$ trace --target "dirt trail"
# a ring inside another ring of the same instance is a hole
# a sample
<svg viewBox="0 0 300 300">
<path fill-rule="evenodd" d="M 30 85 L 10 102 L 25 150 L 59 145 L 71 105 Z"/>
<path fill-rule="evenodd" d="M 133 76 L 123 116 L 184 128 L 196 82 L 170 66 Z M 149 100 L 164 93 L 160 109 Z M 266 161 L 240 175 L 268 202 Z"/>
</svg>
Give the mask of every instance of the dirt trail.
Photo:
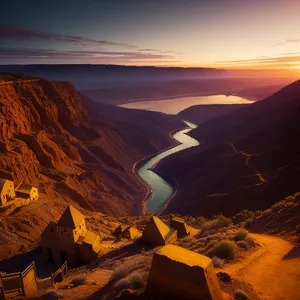
<svg viewBox="0 0 300 300">
<path fill-rule="evenodd" d="M 224 268 L 225 272 L 238 279 L 249 283 L 262 299 L 273 300 L 300 300 L 300 252 L 298 247 L 280 238 L 272 236 L 259 234 L 250 234 L 261 246 L 260 249 L 252 254 L 242 262 L 230 265 Z"/>
</svg>

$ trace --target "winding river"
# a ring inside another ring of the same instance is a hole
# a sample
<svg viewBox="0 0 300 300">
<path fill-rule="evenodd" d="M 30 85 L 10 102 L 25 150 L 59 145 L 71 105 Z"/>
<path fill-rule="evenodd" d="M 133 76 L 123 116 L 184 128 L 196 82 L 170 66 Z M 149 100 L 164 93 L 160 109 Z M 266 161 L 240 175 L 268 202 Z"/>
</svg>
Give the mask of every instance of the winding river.
<svg viewBox="0 0 300 300">
<path fill-rule="evenodd" d="M 156 213 L 161 210 L 161 209 L 167 201 L 173 194 L 174 190 L 171 185 L 167 183 L 164 179 L 157 174 L 151 170 L 160 160 L 172 154 L 191 147 L 199 145 L 199 142 L 193 138 L 187 135 L 188 132 L 197 127 L 198 126 L 190 122 L 184 121 L 188 128 L 186 128 L 177 132 L 172 137 L 181 144 L 179 144 L 160 153 L 155 156 L 144 163 L 138 170 L 138 174 L 148 185 L 151 188 L 152 192 L 147 200 L 147 210 L 151 213 Z"/>
</svg>

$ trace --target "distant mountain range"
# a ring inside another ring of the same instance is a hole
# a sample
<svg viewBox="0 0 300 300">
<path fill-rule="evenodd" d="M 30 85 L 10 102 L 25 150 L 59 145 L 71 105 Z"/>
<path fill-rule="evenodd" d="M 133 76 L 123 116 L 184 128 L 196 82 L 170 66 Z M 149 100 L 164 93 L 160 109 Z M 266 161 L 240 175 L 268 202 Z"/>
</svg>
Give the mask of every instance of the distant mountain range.
<svg viewBox="0 0 300 300">
<path fill-rule="evenodd" d="M 223 78 L 227 76 L 227 71 L 211 68 L 190 68 L 168 67 L 148 67 L 130 66 L 108 65 L 92 65 L 80 64 L 74 65 L 69 64 L 65 65 L 0 65 L 0 72 L 20 73 L 43 78 L 50 80 L 64 81 L 68 81 L 72 83 L 80 90 L 85 90 L 105 88 L 125 88 L 136 86 L 145 86 L 160 84 L 171 81 L 182 80 L 194 80 L 206 78 Z"/>
</svg>

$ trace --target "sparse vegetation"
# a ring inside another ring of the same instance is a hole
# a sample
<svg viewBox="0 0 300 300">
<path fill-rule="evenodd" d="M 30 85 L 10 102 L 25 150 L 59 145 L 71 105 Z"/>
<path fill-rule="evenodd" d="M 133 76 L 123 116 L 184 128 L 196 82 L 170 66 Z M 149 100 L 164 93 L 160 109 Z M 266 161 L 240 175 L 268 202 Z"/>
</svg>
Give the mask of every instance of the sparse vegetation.
<svg viewBox="0 0 300 300">
<path fill-rule="evenodd" d="M 233 241 L 227 240 L 222 240 L 215 245 L 211 251 L 214 255 L 222 259 L 231 260 L 229 259 L 234 259 L 236 255 L 236 245 Z"/>
<path fill-rule="evenodd" d="M 224 264 L 224 260 L 216 256 L 215 255 L 212 259 L 213 264 L 215 268 L 222 268 Z"/>
<path fill-rule="evenodd" d="M 130 288 L 136 290 L 145 287 L 146 281 L 147 281 L 148 273 L 146 270 L 136 270 L 134 271 L 118 281 L 114 284 L 114 288 L 119 291 Z"/>
<path fill-rule="evenodd" d="M 73 284 L 75 286 L 84 285 L 86 282 L 86 277 L 76 277 L 72 279 L 71 284 Z"/>
<path fill-rule="evenodd" d="M 238 247 L 243 249 L 247 250 L 249 247 L 248 243 L 244 240 L 239 240 L 241 241 L 237 241 L 236 244 Z"/>
<path fill-rule="evenodd" d="M 235 234 L 234 239 L 236 241 L 245 241 L 248 236 L 248 232 L 244 229 L 241 229 Z"/>
<path fill-rule="evenodd" d="M 248 294 L 241 290 L 238 290 L 234 292 L 234 295 L 235 299 L 240 300 L 245 300 L 249 299 L 249 298 Z"/>
<path fill-rule="evenodd" d="M 133 259 L 121 264 L 121 263 L 115 268 L 112 277 L 113 279 L 118 280 L 127 276 L 132 272 L 136 270 L 141 269 L 146 267 L 145 257 L 141 256 L 141 257 Z"/>
<path fill-rule="evenodd" d="M 212 220 L 204 222 L 201 227 L 202 230 L 206 232 L 211 232 L 209 231 L 220 229 L 218 228 L 228 227 L 232 226 L 233 223 L 231 219 L 226 217 L 222 215 L 216 215 Z"/>
</svg>

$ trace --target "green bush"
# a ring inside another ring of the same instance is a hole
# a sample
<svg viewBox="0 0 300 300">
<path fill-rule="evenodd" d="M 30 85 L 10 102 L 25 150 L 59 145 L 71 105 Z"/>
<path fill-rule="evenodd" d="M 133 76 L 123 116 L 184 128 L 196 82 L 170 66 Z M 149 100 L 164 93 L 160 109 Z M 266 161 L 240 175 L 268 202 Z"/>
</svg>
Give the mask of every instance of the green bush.
<svg viewBox="0 0 300 300">
<path fill-rule="evenodd" d="M 230 260 L 235 258 L 236 252 L 236 246 L 234 242 L 229 240 L 223 240 L 221 241 L 216 243 L 216 244 L 212 250 L 213 254 L 218 257 L 222 259 L 226 259 Z"/>
</svg>

